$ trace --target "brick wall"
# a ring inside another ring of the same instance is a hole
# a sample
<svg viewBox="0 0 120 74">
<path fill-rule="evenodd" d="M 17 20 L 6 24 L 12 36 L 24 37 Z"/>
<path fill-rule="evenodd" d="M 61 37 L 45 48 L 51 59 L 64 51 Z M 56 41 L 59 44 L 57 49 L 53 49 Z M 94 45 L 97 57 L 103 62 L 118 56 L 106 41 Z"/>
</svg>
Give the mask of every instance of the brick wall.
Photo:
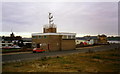
<svg viewBox="0 0 120 74">
<path fill-rule="evenodd" d="M 75 49 L 75 40 L 62 40 L 62 35 L 46 35 L 46 37 L 45 39 L 43 35 L 40 39 L 38 35 L 36 39 L 32 39 L 33 44 L 35 41 L 35 44 L 42 44 L 41 48 L 46 49 L 46 51 L 55 51 L 66 50 L 70 50 Z"/>
<path fill-rule="evenodd" d="M 56 51 L 60 50 L 60 44 L 61 36 L 57 35 L 56 36 L 54 35 L 46 35 L 46 38 L 38 38 L 38 37 L 37 35 L 37 39 L 32 39 L 32 42 L 35 42 L 35 44 L 40 44 L 41 43 L 42 44 L 41 48 L 46 49 L 48 51 Z M 43 37 L 44 37 L 44 36 L 43 35 Z"/>
<path fill-rule="evenodd" d="M 75 40 L 62 40 L 62 50 L 71 50 L 75 49 L 76 45 L 75 47 Z"/>
</svg>

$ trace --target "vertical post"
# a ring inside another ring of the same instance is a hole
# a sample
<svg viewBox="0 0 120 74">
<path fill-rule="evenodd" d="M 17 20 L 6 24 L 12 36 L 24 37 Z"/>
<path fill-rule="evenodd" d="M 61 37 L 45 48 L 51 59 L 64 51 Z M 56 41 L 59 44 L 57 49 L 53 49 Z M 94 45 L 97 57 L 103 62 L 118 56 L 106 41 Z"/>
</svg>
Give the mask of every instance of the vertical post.
<svg viewBox="0 0 120 74">
<path fill-rule="evenodd" d="M 49 19 L 49 24 L 51 24 L 51 16 L 50 18 L 51 13 L 49 11 L 49 17 L 48 15 Z"/>
</svg>

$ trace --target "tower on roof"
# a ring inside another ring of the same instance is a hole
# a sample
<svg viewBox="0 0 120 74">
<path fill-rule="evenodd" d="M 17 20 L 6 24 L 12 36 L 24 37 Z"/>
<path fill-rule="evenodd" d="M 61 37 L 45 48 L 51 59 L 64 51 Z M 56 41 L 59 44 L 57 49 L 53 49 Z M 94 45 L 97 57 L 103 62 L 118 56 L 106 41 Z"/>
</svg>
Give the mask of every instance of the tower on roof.
<svg viewBox="0 0 120 74">
<path fill-rule="evenodd" d="M 43 29 L 43 33 L 56 33 L 57 31 L 56 26 L 53 21 L 53 17 L 52 13 L 49 12 L 48 16 L 49 18 L 48 17 L 49 21 L 49 24 L 48 25 L 44 25 Z"/>
<path fill-rule="evenodd" d="M 11 28 L 11 30 L 12 34 L 11 32 L 10 37 L 14 38 L 15 36 L 12 30 Z"/>
<path fill-rule="evenodd" d="M 10 37 L 14 38 L 15 37 L 13 31 L 11 35 L 10 33 Z"/>
</svg>

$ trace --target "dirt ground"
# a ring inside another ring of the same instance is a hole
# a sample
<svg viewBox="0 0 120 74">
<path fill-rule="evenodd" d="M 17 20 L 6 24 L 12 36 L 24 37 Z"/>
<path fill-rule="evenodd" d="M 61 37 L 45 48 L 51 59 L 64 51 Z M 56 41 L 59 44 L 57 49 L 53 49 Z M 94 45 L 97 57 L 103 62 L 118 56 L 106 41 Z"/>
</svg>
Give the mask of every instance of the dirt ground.
<svg viewBox="0 0 120 74">
<path fill-rule="evenodd" d="M 97 52 L 80 53 L 76 54 L 72 54 L 65 56 L 49 57 L 45 57 L 41 59 L 36 60 L 26 61 L 10 63 L 4 63 L 2 66 L 2 71 L 5 72 L 119 72 L 120 70 L 120 49 L 113 49 L 113 50 Z"/>
</svg>

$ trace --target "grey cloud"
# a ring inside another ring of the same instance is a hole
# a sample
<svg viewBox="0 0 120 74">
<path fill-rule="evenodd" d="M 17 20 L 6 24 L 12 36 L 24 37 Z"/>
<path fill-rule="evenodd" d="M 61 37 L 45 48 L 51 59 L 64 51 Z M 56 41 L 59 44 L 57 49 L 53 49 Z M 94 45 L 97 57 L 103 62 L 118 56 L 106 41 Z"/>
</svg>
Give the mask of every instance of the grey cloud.
<svg viewBox="0 0 120 74">
<path fill-rule="evenodd" d="M 2 30 L 5 31 L 11 31 L 7 29 L 9 24 L 13 24 L 14 28 L 14 31 L 27 32 L 42 32 L 42 27 L 43 25 L 48 23 L 48 12 L 52 12 L 55 17 L 54 18 L 55 21 L 53 21 L 57 24 L 58 30 L 58 31 L 62 31 L 75 32 L 79 34 L 84 34 L 88 33 L 93 34 L 103 33 L 110 34 L 117 34 L 117 25 L 118 27 L 117 20 L 118 13 L 117 10 L 117 1 L 116 3 L 114 2 L 70 2 L 72 3 L 66 2 L 61 3 L 47 2 L 40 3 L 32 2 L 33 3 L 27 2 L 20 2 L 22 3 L 12 2 L 5 3 L 7 2 L 3 3 L 3 10 L 2 8 L 3 16 L 2 14 L 3 20 L 3 25 Z"/>
</svg>

